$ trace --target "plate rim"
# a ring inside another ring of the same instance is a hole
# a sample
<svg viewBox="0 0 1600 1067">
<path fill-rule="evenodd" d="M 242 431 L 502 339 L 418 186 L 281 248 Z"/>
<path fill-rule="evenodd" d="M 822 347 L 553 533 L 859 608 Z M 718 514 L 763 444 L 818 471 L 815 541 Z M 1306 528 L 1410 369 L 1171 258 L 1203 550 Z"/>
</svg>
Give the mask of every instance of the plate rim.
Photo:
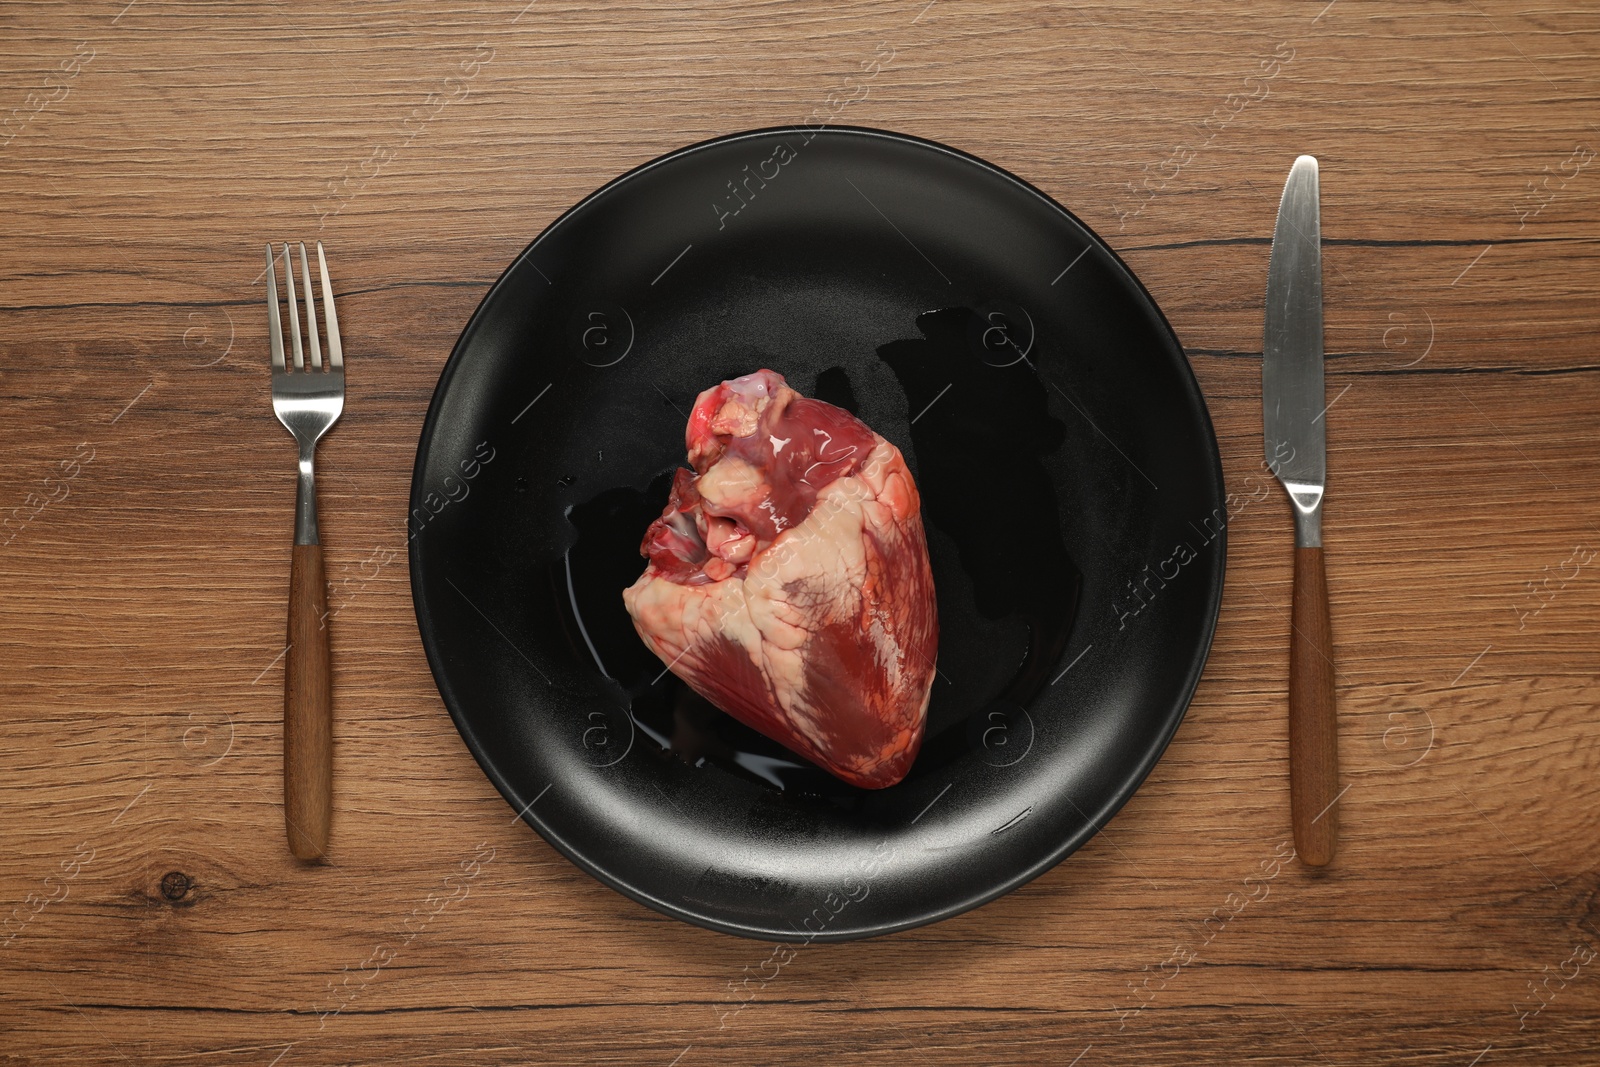
<svg viewBox="0 0 1600 1067">
<path fill-rule="evenodd" d="M 1078 807 L 1086 822 L 1030 866 L 980 892 L 910 918 L 799 936 L 702 914 L 678 902 L 663 899 L 597 866 L 540 819 L 530 802 L 513 789 L 497 769 L 463 715 L 447 681 L 436 642 L 424 620 L 427 611 L 418 570 L 421 536 L 408 535 L 408 575 L 418 632 L 435 686 L 458 732 L 480 769 L 522 820 L 571 863 L 607 887 L 662 914 L 716 932 L 770 943 L 842 942 L 876 937 L 942 922 L 992 902 L 1047 873 L 1098 835 L 1146 781 L 1185 719 L 1207 665 L 1220 619 L 1228 557 L 1228 524 L 1219 529 L 1217 563 L 1207 594 L 1211 605 L 1174 710 L 1168 713 L 1155 742 L 1125 781 L 1091 812 Z M 758 128 L 710 137 L 656 156 L 605 182 L 551 220 L 503 270 L 476 305 L 452 348 L 432 392 L 419 437 L 412 472 L 407 518 L 423 503 L 425 467 L 438 422 L 442 400 L 482 322 L 484 312 L 510 278 L 565 221 L 620 186 L 656 168 L 712 147 L 779 134 L 850 137 L 899 143 L 948 155 L 1012 182 L 1070 220 L 1104 253 L 1144 300 L 1177 353 L 1184 393 L 1200 412 L 1217 497 L 1226 505 L 1227 487 L 1216 428 L 1188 353 L 1162 308 L 1140 278 L 1100 234 L 1069 209 L 1024 178 L 975 155 L 931 139 L 879 128 L 853 125 L 797 126 L 792 124 Z"/>
</svg>

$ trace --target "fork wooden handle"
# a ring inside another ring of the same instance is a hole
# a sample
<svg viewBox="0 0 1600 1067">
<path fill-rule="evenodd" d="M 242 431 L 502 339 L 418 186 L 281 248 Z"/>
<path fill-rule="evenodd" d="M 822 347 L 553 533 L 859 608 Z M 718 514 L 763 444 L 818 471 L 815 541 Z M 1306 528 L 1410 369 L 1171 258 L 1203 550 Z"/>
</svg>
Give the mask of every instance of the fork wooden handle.
<svg viewBox="0 0 1600 1067">
<path fill-rule="evenodd" d="M 1331 861 L 1336 851 L 1339 819 L 1336 802 L 1339 797 L 1333 646 L 1322 547 L 1295 547 L 1289 691 L 1289 729 L 1292 827 L 1297 853 L 1304 863 L 1318 867 Z"/>
<path fill-rule="evenodd" d="M 309 860 L 324 857 L 328 844 L 331 816 L 331 748 L 332 736 L 330 652 L 323 559 L 320 544 L 295 544 L 292 555 L 287 638 L 288 642 L 285 681 L 284 751 L 284 806 L 289 845 L 295 857 Z"/>
</svg>

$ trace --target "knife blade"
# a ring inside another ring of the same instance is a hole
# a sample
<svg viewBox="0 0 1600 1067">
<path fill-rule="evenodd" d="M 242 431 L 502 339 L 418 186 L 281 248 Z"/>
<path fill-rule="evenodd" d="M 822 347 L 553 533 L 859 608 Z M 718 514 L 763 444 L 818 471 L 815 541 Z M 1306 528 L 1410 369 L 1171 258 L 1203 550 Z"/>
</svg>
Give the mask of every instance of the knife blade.
<svg viewBox="0 0 1600 1067">
<path fill-rule="evenodd" d="M 1295 519 L 1295 557 L 1290 656 L 1289 709 L 1291 816 L 1297 853 L 1307 865 L 1322 866 L 1334 857 L 1338 833 L 1337 727 L 1332 639 L 1321 534 L 1321 515 L 1326 486 L 1326 455 L 1319 170 L 1316 158 L 1301 154 L 1289 172 L 1277 217 L 1268 272 L 1262 370 L 1263 430 L 1267 464 L 1288 492 Z"/>
</svg>

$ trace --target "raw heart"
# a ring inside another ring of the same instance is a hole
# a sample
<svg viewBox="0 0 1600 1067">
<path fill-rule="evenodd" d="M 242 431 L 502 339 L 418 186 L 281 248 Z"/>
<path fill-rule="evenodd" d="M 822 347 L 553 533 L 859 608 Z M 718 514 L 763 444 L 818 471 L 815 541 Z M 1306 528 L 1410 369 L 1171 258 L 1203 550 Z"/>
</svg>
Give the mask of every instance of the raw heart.
<svg viewBox="0 0 1600 1067">
<path fill-rule="evenodd" d="M 903 779 L 921 746 L 937 651 L 937 612 L 917 489 L 899 450 L 847 411 L 801 395 L 773 371 L 763 370 L 709 388 L 697 398 L 685 435 L 693 471 L 678 469 L 666 511 L 650 525 L 641 546 L 649 567 L 622 595 L 640 637 L 673 672 L 718 707 L 853 785 L 875 789 Z"/>
</svg>

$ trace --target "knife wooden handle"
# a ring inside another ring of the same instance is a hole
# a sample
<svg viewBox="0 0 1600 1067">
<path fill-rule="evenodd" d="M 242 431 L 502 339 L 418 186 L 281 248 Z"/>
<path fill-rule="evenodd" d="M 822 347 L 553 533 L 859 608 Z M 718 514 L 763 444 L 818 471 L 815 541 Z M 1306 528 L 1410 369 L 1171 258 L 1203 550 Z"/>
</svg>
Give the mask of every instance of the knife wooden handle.
<svg viewBox="0 0 1600 1067">
<path fill-rule="evenodd" d="M 1339 795 L 1333 648 L 1322 547 L 1295 547 L 1289 693 L 1289 730 L 1292 826 L 1296 849 L 1302 862 L 1315 866 L 1326 865 L 1335 855 L 1339 824 L 1336 802 Z"/>
<path fill-rule="evenodd" d="M 329 634 L 326 624 L 326 593 L 322 552 L 319 544 L 295 544 L 292 555 L 287 640 L 284 717 L 284 808 L 289 845 L 295 857 L 311 860 L 322 858 L 327 850 L 331 816 L 331 680 Z"/>
</svg>

